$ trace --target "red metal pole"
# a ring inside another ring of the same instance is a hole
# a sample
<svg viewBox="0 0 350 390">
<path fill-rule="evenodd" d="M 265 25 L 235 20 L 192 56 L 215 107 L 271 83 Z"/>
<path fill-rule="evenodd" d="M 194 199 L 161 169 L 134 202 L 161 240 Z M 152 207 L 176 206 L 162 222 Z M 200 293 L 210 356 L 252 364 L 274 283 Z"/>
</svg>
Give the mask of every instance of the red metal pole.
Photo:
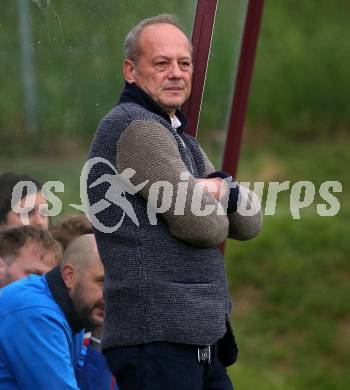
<svg viewBox="0 0 350 390">
<path fill-rule="evenodd" d="M 198 0 L 192 36 L 193 52 L 193 66 L 194 70 L 192 84 L 192 92 L 187 102 L 182 106 L 182 110 L 189 121 L 188 126 L 187 133 L 195 137 L 196 136 L 200 112 L 207 68 L 213 30 L 217 5 L 217 0 Z"/>
<path fill-rule="evenodd" d="M 241 141 L 248 102 L 248 98 L 254 63 L 262 16 L 264 0 L 249 0 L 241 48 L 239 62 L 231 108 L 227 132 L 222 169 L 236 177 L 241 145 Z"/>
<path fill-rule="evenodd" d="M 249 0 L 239 60 L 238 68 L 231 107 L 222 166 L 222 170 L 229 173 L 234 177 L 236 177 L 239 159 L 244 123 L 248 102 L 249 92 L 254 63 L 262 16 L 264 0 Z M 220 245 L 221 252 L 224 253 L 225 246 L 225 242 Z"/>
</svg>

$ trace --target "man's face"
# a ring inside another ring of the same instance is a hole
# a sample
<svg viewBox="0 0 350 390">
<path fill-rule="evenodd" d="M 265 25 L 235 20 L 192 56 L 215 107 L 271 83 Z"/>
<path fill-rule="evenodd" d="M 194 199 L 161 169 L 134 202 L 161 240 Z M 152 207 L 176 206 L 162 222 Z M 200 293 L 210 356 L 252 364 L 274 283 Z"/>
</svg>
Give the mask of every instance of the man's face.
<svg viewBox="0 0 350 390">
<path fill-rule="evenodd" d="M 139 42 L 140 54 L 139 58 L 136 64 L 126 59 L 124 69 L 127 82 L 134 82 L 152 97 L 165 111 L 171 115 L 186 101 L 189 96 L 191 91 L 192 68 L 192 50 L 187 38 L 179 29 L 172 25 L 168 24 L 156 24 L 145 27 L 141 34 Z"/>
<path fill-rule="evenodd" d="M 15 206 L 15 209 L 23 210 L 23 211 L 27 209 L 29 225 L 32 225 L 47 229 L 49 225 L 49 220 L 47 215 L 42 215 L 40 212 L 40 207 L 42 204 L 42 208 L 47 208 L 47 202 L 42 192 L 36 192 L 38 193 L 29 194 L 21 199 L 18 205 Z M 5 223 L 7 225 L 23 225 L 20 214 L 15 212 L 12 210 L 7 213 Z"/>
<path fill-rule="evenodd" d="M 8 284 L 32 274 L 41 275 L 51 270 L 55 266 L 57 265 L 57 260 L 51 251 L 47 251 L 39 244 L 34 241 L 27 241 L 23 247 L 19 251 L 17 256 L 12 259 L 10 258 L 9 264 L 7 264 L 7 259 L 0 258 L 0 287 L 4 287 Z"/>
<path fill-rule="evenodd" d="M 71 297 L 74 306 L 79 316 L 83 323 L 85 329 L 91 330 L 102 325 L 104 317 L 103 283 L 104 281 L 104 271 L 102 263 L 100 262 L 95 262 L 90 265 L 89 264 L 87 269 L 82 271 L 78 274 L 77 281 L 74 287 L 71 291 Z"/>
</svg>

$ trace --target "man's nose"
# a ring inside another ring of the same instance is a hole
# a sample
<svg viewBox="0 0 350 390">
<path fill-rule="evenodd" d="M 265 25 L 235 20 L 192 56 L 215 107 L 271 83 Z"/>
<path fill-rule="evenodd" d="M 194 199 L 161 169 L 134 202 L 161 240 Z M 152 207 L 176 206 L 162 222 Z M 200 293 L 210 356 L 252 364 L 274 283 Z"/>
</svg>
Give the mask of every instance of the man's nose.
<svg viewBox="0 0 350 390">
<path fill-rule="evenodd" d="M 169 77 L 172 78 L 181 78 L 182 76 L 182 70 L 181 70 L 179 65 L 177 61 L 174 61 L 173 63 L 172 61 L 169 72 Z"/>
</svg>

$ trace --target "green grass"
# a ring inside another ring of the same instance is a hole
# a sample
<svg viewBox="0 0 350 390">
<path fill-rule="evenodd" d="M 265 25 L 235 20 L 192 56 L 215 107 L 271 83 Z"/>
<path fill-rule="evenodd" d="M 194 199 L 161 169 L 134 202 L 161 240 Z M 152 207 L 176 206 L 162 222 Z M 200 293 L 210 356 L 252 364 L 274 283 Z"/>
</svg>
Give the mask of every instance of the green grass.
<svg viewBox="0 0 350 390">
<path fill-rule="evenodd" d="M 335 194 L 341 202 L 341 210 L 336 217 L 321 217 L 316 214 L 315 204 L 323 199 L 317 197 L 313 205 L 301 211 L 301 220 L 293 220 L 289 210 L 289 192 L 285 193 L 277 203 L 276 215 L 265 217 L 263 230 L 256 239 L 246 242 L 228 241 L 225 255 L 231 291 L 234 302 L 233 321 L 240 347 L 239 362 L 228 370 L 237 389 L 281 390 L 306 389 L 328 390 L 349 388 L 350 344 L 350 242 L 349 237 L 350 231 L 349 176 L 346 171 L 350 163 L 349 147 L 350 137 L 345 135 L 306 143 L 285 141 L 281 137 L 268 144 L 256 129 L 253 137 L 249 130 L 245 134 L 238 178 L 244 180 L 279 181 L 290 180 L 292 184 L 299 180 L 308 180 L 315 183 L 316 189 L 325 180 L 337 180 L 343 183 L 343 194 Z M 77 152 L 72 151 L 63 157 L 40 158 L 26 157 L 14 160 L 0 158 L 0 170 L 28 171 L 43 180 L 62 180 L 65 185 L 65 194 L 57 194 L 63 201 L 65 214 L 75 211 L 67 205 L 79 202 L 79 175 L 87 151 Z"/>
<path fill-rule="evenodd" d="M 350 363 L 350 301 L 350 266 L 348 260 L 350 255 L 349 226 L 350 211 L 349 198 L 349 179 L 346 168 L 350 162 L 348 151 L 350 140 L 347 136 L 320 141 L 311 143 L 285 143 L 281 139 L 268 147 L 249 144 L 243 153 L 238 177 L 248 179 L 285 181 L 309 180 L 315 183 L 316 189 L 325 180 L 337 180 L 343 183 L 343 194 L 336 194 L 341 204 L 339 215 L 332 217 L 318 217 L 314 204 L 301 212 L 301 220 L 293 220 L 289 210 L 289 191 L 277 201 L 277 215 L 265 217 L 263 230 L 255 240 L 248 242 L 228 242 L 225 255 L 234 305 L 233 319 L 241 350 L 239 363 L 229 371 L 239 389 L 263 388 L 274 389 L 347 389 L 350 384 L 347 368 Z M 321 200 L 317 196 L 315 203 Z"/>
</svg>

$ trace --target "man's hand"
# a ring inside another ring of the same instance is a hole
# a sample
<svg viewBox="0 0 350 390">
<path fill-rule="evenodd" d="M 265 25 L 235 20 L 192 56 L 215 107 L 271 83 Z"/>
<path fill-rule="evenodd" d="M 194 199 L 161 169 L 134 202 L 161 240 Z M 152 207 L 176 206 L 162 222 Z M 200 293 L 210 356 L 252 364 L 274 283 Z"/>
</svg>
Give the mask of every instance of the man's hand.
<svg viewBox="0 0 350 390">
<path fill-rule="evenodd" d="M 197 179 L 197 183 L 198 181 L 203 187 L 203 191 L 211 193 L 214 198 L 218 201 L 222 200 L 220 199 L 225 199 L 229 194 L 229 189 L 228 185 L 223 179 L 219 178 L 211 178 L 209 179 Z"/>
</svg>

